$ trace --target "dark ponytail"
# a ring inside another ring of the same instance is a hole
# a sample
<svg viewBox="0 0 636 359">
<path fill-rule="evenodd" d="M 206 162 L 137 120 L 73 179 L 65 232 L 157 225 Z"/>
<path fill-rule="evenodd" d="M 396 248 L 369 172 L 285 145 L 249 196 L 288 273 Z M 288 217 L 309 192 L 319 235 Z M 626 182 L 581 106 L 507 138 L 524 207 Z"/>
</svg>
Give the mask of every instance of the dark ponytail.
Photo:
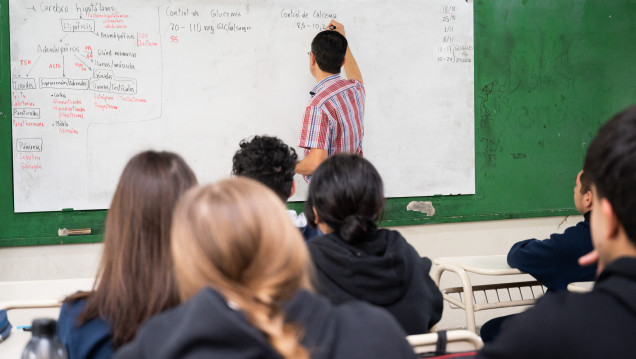
<svg viewBox="0 0 636 359">
<path fill-rule="evenodd" d="M 360 241 L 362 241 L 366 238 L 370 237 L 374 233 L 377 228 L 375 221 L 368 218 L 361 216 L 353 215 L 345 218 L 340 228 L 339 233 L 343 240 L 353 243 Z"/>
<path fill-rule="evenodd" d="M 324 161 L 313 174 L 309 189 L 305 212 L 311 224 L 315 224 L 314 208 L 319 218 L 340 235 L 344 241 L 353 243 L 372 239 L 377 228 L 376 221 L 384 208 L 383 184 L 380 175 L 370 162 L 360 156 L 348 154 L 340 154 L 331 157 Z"/>
</svg>

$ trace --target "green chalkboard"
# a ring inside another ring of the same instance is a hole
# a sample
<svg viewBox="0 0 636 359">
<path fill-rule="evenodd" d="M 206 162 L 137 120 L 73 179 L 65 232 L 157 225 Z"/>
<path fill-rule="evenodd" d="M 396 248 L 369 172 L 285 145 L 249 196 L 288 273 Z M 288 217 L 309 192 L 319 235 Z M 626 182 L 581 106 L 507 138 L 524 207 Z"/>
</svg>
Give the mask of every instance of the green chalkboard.
<svg viewBox="0 0 636 359">
<path fill-rule="evenodd" d="M 636 102 L 636 68 L 633 64 L 636 49 L 636 2 L 629 0 L 592 0 L 572 2 L 561 2 L 550 0 L 475 0 L 474 5 L 475 61 L 475 115 L 476 195 L 388 199 L 387 211 L 382 224 L 388 226 L 485 220 L 575 214 L 572 198 L 575 174 L 581 167 L 586 148 L 599 126 L 616 112 Z M 8 0 L 0 0 L 0 246 L 34 245 L 101 241 L 106 211 L 78 211 L 17 214 L 13 212 L 9 19 Z M 92 227 L 93 236 L 57 237 L 57 229 Z M 431 216 L 406 208 L 413 201 L 431 201 L 436 213 Z M 302 203 L 290 203 L 290 208 L 302 209 Z M 426 167 L 412 170 L 427 171 Z"/>
</svg>

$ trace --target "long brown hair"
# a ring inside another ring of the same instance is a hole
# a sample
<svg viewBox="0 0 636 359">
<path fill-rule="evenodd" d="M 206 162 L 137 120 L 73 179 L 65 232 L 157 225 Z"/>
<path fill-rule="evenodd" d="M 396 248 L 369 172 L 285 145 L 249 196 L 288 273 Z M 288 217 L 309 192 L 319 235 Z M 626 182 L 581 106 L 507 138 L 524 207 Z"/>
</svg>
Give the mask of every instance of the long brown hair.
<svg viewBox="0 0 636 359">
<path fill-rule="evenodd" d="M 113 346 L 117 348 L 133 339 L 138 328 L 150 317 L 178 304 L 179 298 L 170 249 L 170 235 L 172 214 L 179 197 L 197 182 L 193 172 L 179 155 L 167 152 L 146 151 L 134 156 L 124 168 L 107 214 L 102 257 L 92 292 L 70 296 L 67 301 L 87 297 L 86 307 L 77 319 L 79 323 L 98 317 L 104 319 L 111 327 Z"/>
<path fill-rule="evenodd" d="M 216 289 L 228 300 L 236 304 L 245 314 L 249 322 L 263 333 L 272 346 L 285 358 L 308 358 L 308 352 L 299 342 L 301 337 L 300 328 L 284 322 L 282 304 L 302 288 L 310 288 L 308 270 L 310 261 L 308 251 L 299 231 L 291 222 L 280 199 L 264 185 L 246 178 L 237 178 L 192 189 L 182 198 L 175 211 L 172 230 L 172 250 L 181 298 L 186 301 L 207 285 Z"/>
</svg>

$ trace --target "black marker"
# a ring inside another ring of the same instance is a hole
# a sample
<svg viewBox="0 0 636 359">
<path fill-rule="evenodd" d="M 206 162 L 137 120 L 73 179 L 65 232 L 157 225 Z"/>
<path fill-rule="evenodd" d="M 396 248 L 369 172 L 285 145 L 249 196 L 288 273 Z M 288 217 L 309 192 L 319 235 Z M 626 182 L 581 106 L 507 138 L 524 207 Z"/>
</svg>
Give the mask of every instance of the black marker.
<svg viewBox="0 0 636 359">
<path fill-rule="evenodd" d="M 336 26 L 332 25 L 330 27 L 329 25 L 329 30 L 335 30 L 336 28 Z"/>
</svg>

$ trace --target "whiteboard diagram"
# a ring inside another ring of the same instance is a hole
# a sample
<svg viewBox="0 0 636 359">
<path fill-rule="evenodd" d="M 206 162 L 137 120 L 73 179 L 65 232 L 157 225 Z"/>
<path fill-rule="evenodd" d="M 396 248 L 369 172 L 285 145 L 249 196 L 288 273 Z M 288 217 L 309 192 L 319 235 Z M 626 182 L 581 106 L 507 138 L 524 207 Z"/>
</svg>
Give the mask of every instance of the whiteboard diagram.
<svg viewBox="0 0 636 359">
<path fill-rule="evenodd" d="M 474 193 L 473 4 L 451 1 L 301 1 L 122 1 L 87 2 L 18 0 L 10 2 L 14 208 L 16 212 L 51 211 L 107 208 L 124 165 L 133 154 L 148 149 L 176 151 L 186 159 L 202 182 L 214 181 L 230 175 L 231 159 L 241 139 L 263 134 L 278 136 L 291 146 L 297 146 L 302 116 L 315 81 L 309 73 L 307 52 L 312 38 L 333 18 L 345 25 L 350 44 L 365 80 L 366 99 L 364 154 L 382 173 L 387 197 Z M 298 192 L 291 200 L 304 200 L 307 188 L 301 176 L 297 176 Z"/>
</svg>

